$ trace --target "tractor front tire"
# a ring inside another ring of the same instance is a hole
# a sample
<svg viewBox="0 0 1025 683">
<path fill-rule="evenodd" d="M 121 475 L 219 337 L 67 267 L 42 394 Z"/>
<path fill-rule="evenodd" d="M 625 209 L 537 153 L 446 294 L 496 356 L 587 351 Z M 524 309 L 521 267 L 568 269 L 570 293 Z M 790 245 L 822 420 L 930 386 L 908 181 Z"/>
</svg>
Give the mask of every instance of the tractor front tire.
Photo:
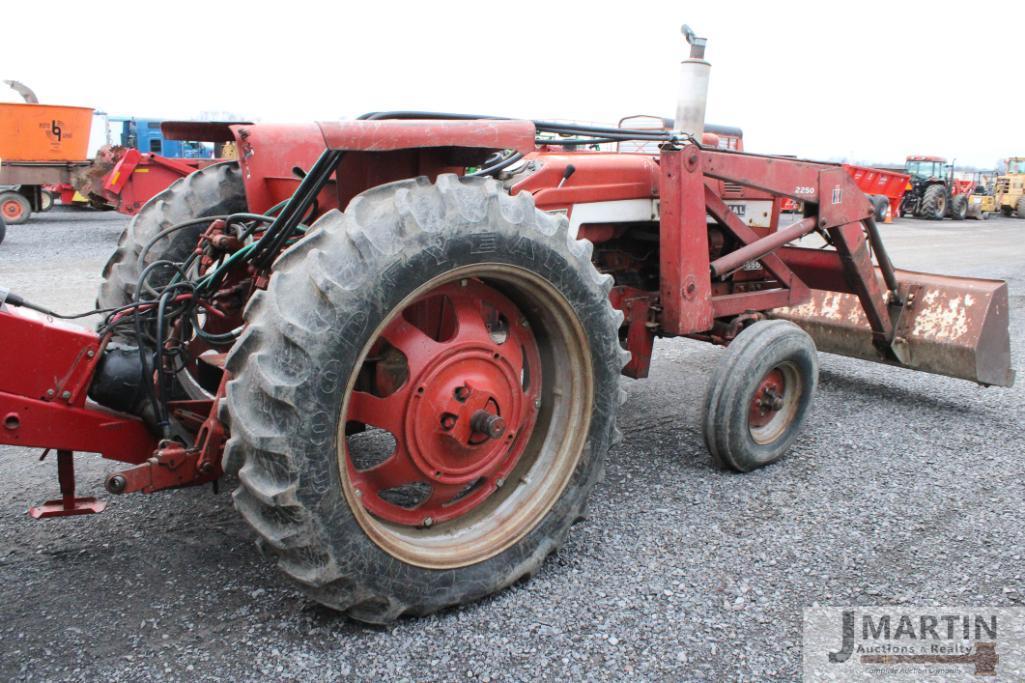
<svg viewBox="0 0 1025 683">
<path fill-rule="evenodd" d="M 967 217 L 968 203 L 966 195 L 954 195 L 950 201 L 950 217 L 954 220 L 963 220 Z"/>
<path fill-rule="evenodd" d="M 1016 205 L 1015 216 L 1020 219 L 1025 217 L 1025 195 L 1018 200 Z"/>
<path fill-rule="evenodd" d="M 31 216 L 31 205 L 28 199 L 23 195 L 18 192 L 12 191 L 0 192 L 0 211 L 6 224 L 11 225 L 15 225 L 25 223 Z"/>
<path fill-rule="evenodd" d="M 98 308 L 114 308 L 130 304 L 135 298 L 137 282 L 143 268 L 156 260 L 184 261 L 196 246 L 198 238 L 206 226 L 198 224 L 176 231 L 158 240 L 145 255 L 145 264 L 138 261 L 145 246 L 164 230 L 190 219 L 246 211 L 247 203 L 238 162 L 230 161 L 210 165 L 172 183 L 168 188 L 151 198 L 133 218 L 118 240 L 118 246 L 103 268 L 102 279 L 96 301 Z M 114 341 L 136 344 L 131 326 L 120 326 L 114 333 Z M 174 272 L 168 269 L 153 274 L 148 281 L 155 285 L 167 284 Z"/>
<path fill-rule="evenodd" d="M 6 234 L 6 224 L 4 221 L 2 216 L 0 216 L 0 244 L 2 244 Z"/>
<path fill-rule="evenodd" d="M 794 323 L 781 320 L 758 321 L 743 330 L 733 341 L 711 377 L 705 399 L 703 419 L 703 430 L 705 442 L 715 465 L 745 473 L 778 460 L 794 442 L 809 410 L 818 379 L 817 353 L 811 337 Z"/>
<path fill-rule="evenodd" d="M 917 206 L 912 196 L 908 193 L 903 198 L 898 208 L 897 215 L 898 218 L 913 217 L 917 217 Z"/>
<path fill-rule="evenodd" d="M 259 535 L 259 545 L 308 597 L 363 622 L 387 623 L 404 614 L 424 614 L 484 597 L 534 573 L 581 517 L 589 494 L 602 474 L 604 454 L 616 438 L 615 415 L 624 397 L 617 381 L 628 356 L 617 341 L 622 315 L 608 303 L 612 277 L 599 274 L 591 263 L 592 245 L 569 232 L 567 219 L 537 210 L 527 193 L 512 197 L 494 180 L 441 175 L 435 183 L 421 177 L 383 185 L 355 197 L 343 213 L 332 210 L 278 260 L 266 291 L 257 292 L 245 310 L 248 326 L 228 357 L 229 381 L 223 415 L 231 427 L 224 468 L 239 475 L 235 506 Z"/>
<path fill-rule="evenodd" d="M 943 185 L 936 184 L 927 187 L 924 193 L 919 207 L 918 216 L 925 219 L 932 220 L 941 220 L 945 217 L 947 205 L 946 191 Z"/>
</svg>

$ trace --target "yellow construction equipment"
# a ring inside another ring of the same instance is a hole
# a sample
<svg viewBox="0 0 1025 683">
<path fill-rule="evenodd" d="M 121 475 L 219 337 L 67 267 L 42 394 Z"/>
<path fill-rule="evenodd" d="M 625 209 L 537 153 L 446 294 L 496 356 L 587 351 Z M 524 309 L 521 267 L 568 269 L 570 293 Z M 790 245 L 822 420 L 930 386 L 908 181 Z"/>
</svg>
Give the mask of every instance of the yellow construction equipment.
<svg viewBox="0 0 1025 683">
<path fill-rule="evenodd" d="M 1007 160 L 1006 167 L 1006 174 L 996 178 L 993 193 L 995 208 L 1006 216 L 1014 215 L 1019 218 L 1025 218 L 1025 157 L 1012 157 Z"/>
<path fill-rule="evenodd" d="M 1004 161 L 1005 174 L 988 177 L 981 173 L 977 174 L 974 191 L 969 198 L 969 205 L 966 217 L 985 220 L 992 213 L 1000 212 L 1003 216 L 1025 218 L 1025 157 L 1010 157 Z"/>
</svg>

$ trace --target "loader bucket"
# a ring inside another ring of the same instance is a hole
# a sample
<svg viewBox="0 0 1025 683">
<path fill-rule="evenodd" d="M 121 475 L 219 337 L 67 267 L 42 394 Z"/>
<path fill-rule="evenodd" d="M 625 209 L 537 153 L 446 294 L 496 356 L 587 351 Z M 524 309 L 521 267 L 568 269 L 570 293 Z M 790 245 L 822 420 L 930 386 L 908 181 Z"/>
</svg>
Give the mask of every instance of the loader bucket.
<svg viewBox="0 0 1025 683">
<path fill-rule="evenodd" d="M 802 306 L 774 309 L 771 316 L 794 322 L 807 331 L 822 351 L 974 381 L 983 385 L 1012 386 L 1015 372 L 1011 369 L 1008 323 L 1008 293 L 1006 282 L 986 279 L 952 277 L 896 270 L 901 298 L 908 303 L 898 315 L 892 348 L 895 358 L 881 353 L 873 343 L 872 332 L 859 299 L 853 294 L 811 289 L 811 299 Z"/>
</svg>

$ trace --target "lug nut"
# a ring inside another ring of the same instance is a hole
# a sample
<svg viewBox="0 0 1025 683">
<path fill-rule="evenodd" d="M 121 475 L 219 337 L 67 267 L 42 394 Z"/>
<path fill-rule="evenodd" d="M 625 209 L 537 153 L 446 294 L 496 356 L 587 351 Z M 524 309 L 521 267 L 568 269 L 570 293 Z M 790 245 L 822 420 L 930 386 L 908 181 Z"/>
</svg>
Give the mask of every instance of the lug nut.
<svg viewBox="0 0 1025 683">
<path fill-rule="evenodd" d="M 764 410 L 778 411 L 783 408 L 784 402 L 782 396 L 776 392 L 774 388 L 770 387 L 763 392 L 761 400 L 759 402 L 759 406 Z"/>
<path fill-rule="evenodd" d="M 449 431 L 453 429 L 456 425 L 457 417 L 454 415 L 447 413 L 441 417 L 441 426 L 444 430 Z"/>
<path fill-rule="evenodd" d="M 484 410 L 479 410 L 471 417 L 471 426 L 474 431 L 488 436 L 489 438 L 496 439 L 502 436 L 506 428 L 505 420 L 500 416 L 491 414 Z"/>
<path fill-rule="evenodd" d="M 469 386 L 463 385 L 456 388 L 454 392 L 455 398 L 460 401 L 464 401 L 468 399 L 471 393 Z"/>
</svg>

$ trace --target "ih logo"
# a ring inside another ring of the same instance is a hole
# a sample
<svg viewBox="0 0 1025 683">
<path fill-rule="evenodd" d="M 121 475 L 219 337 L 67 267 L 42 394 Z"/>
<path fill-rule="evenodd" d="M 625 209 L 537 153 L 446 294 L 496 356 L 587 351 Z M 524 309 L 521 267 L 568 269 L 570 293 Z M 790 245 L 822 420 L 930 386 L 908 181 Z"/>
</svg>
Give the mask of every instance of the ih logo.
<svg viewBox="0 0 1025 683">
<path fill-rule="evenodd" d="M 56 120 L 52 120 L 50 129 L 51 133 L 56 139 L 59 143 L 62 139 L 62 127 L 61 122 Z"/>
<path fill-rule="evenodd" d="M 841 204 L 842 202 L 843 191 L 839 186 L 835 186 L 832 191 L 832 204 L 834 205 Z"/>
</svg>

